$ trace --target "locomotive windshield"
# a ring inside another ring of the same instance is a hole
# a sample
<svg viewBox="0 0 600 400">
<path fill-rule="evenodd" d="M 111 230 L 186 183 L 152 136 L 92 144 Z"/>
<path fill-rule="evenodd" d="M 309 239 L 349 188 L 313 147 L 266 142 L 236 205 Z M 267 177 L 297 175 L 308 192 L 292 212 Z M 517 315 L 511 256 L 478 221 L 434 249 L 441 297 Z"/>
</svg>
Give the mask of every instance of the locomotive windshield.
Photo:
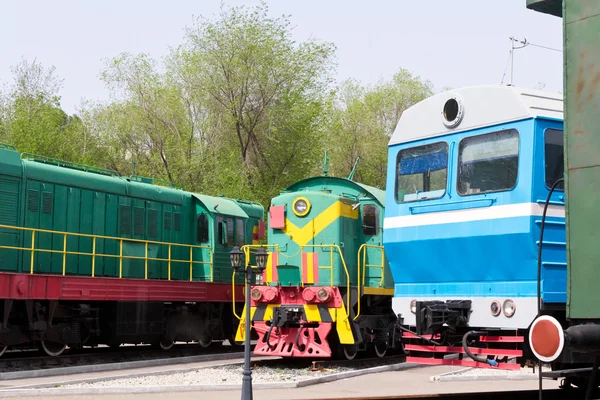
<svg viewBox="0 0 600 400">
<path fill-rule="evenodd" d="M 517 130 L 512 129 L 465 138 L 461 141 L 459 147 L 459 160 L 458 191 L 459 195 L 468 195 L 512 189 L 516 185 L 518 170 L 519 136 Z"/>
<path fill-rule="evenodd" d="M 447 178 L 448 152 L 448 147 L 447 143 L 442 142 L 401 150 L 398 155 L 397 164 L 396 201 L 400 203 L 405 202 L 420 200 L 439 198 L 445 194 Z"/>
</svg>

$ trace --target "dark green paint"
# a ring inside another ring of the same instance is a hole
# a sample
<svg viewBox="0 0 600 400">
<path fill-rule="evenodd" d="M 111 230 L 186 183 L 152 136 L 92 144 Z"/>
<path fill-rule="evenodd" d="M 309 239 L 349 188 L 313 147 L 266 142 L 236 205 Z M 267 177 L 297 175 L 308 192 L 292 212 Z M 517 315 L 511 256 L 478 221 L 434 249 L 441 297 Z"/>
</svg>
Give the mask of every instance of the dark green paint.
<svg viewBox="0 0 600 400">
<path fill-rule="evenodd" d="M 214 252 L 213 281 L 218 282 L 231 282 L 229 255 L 233 242 L 223 245 L 217 237 L 217 218 L 230 218 L 235 225 L 237 220 L 244 220 L 244 232 L 241 245 L 252 243 L 252 230 L 263 217 L 263 206 L 247 201 L 201 195 L 152 184 L 152 180 L 122 177 L 110 171 L 36 156 L 21 159 L 18 153 L 6 146 L 0 146 L 0 224 L 95 235 L 182 244 L 210 246 Z M 0 249 L 0 270 L 29 273 L 30 268 L 30 252 Z M 189 248 L 172 246 L 171 280 L 189 280 Z M 35 253 L 34 273 L 62 274 L 63 254 Z M 71 254 L 67 256 L 66 271 L 68 275 L 90 276 L 92 269 L 91 256 Z M 9 229 L 0 229 L 0 245 L 31 247 L 31 234 Z M 96 257 L 95 276 L 119 277 L 119 262 L 118 258 Z M 36 233 L 36 248 L 62 251 L 64 243 L 62 234 Z M 145 260 L 123 259 L 123 278 L 145 278 Z M 91 254 L 93 239 L 85 237 L 68 237 L 67 251 Z M 168 263 L 165 261 L 148 261 L 148 279 L 168 279 Z M 119 256 L 119 244 L 117 240 L 97 239 L 95 253 Z M 209 238 L 207 243 L 197 243 L 197 217 L 199 213 L 207 214 L 209 222 Z M 144 257 L 146 245 L 125 240 L 123 247 L 123 255 Z M 168 259 L 168 245 L 151 243 L 148 248 L 149 257 Z M 210 267 L 196 264 L 193 271 L 193 280 L 208 281 L 210 277 Z M 194 261 L 209 261 L 208 249 L 194 249 L 193 256 Z"/>
<path fill-rule="evenodd" d="M 598 211 L 598 198 L 600 190 L 600 132 L 597 128 L 600 124 L 600 48 L 598 44 L 600 37 L 600 2 L 589 0 L 570 0 L 565 2 L 563 13 L 564 35 L 564 61 L 566 109 L 565 118 L 565 153 L 567 169 L 566 194 L 568 257 L 568 277 L 567 316 L 572 319 L 598 318 L 597 298 L 600 279 L 600 246 L 598 246 L 600 219 Z"/>
</svg>

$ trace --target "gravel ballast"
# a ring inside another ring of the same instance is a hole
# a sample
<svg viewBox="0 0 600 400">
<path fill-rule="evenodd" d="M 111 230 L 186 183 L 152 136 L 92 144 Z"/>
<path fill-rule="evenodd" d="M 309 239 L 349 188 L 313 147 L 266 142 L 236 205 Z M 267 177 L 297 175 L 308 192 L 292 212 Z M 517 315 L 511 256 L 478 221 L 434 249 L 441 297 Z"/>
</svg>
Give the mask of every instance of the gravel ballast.
<svg viewBox="0 0 600 400">
<path fill-rule="evenodd" d="M 114 379 L 95 382 L 67 385 L 61 386 L 65 388 L 86 387 L 125 387 L 148 386 L 169 386 L 192 385 L 224 385 L 241 384 L 243 368 L 241 364 L 207 368 L 201 368 L 194 371 L 161 375 L 153 375 Z M 295 382 L 342 372 L 352 371 L 356 368 L 339 367 L 329 368 L 318 371 L 311 371 L 306 368 L 276 368 L 264 366 L 257 366 L 252 371 L 252 377 L 253 383 L 276 383 Z"/>
</svg>

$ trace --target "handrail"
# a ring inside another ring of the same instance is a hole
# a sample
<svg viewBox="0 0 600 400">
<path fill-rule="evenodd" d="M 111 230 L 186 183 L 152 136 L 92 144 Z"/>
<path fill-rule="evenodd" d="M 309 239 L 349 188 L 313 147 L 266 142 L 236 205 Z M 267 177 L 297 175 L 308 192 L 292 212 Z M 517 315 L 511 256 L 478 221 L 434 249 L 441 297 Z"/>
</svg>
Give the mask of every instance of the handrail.
<svg viewBox="0 0 600 400">
<path fill-rule="evenodd" d="M 331 271 L 330 281 L 330 285 L 333 285 L 333 251 L 334 247 L 338 252 L 346 275 L 347 281 L 347 299 L 346 316 L 349 317 L 350 309 L 351 285 L 350 277 L 347 266 L 344 259 L 343 254 L 339 245 L 332 244 L 326 245 L 314 245 L 308 244 L 300 247 L 301 251 L 306 247 L 321 248 L 329 247 L 331 265 L 329 267 Z M 304 287 L 303 271 L 300 268 L 301 286 Z M 328 267 L 324 267 L 319 266 L 319 268 L 327 269 Z M 360 292 L 359 295 L 360 298 Z"/>
<path fill-rule="evenodd" d="M 0 143 L 0 149 L 4 149 L 16 151 L 16 147 L 12 145 L 4 143 Z"/>
<path fill-rule="evenodd" d="M 357 313 L 353 320 L 356 320 L 360 315 L 361 310 L 360 305 L 361 294 L 360 296 L 361 280 L 361 250 L 362 252 L 362 286 L 365 287 L 365 281 L 366 277 L 367 267 L 374 268 L 378 268 L 382 270 L 382 275 L 379 283 L 379 287 L 383 286 L 385 270 L 384 250 L 383 246 L 379 246 L 367 244 L 362 244 L 359 248 L 357 255 L 357 259 L 358 263 L 357 267 L 358 275 L 358 292 Z M 366 260 L 367 250 L 369 248 L 381 249 L 381 265 L 367 264 Z"/>
<path fill-rule="evenodd" d="M 245 259 L 243 259 L 247 261 L 246 267 L 248 265 L 250 258 L 250 252 L 253 247 L 257 249 L 261 247 L 269 249 L 270 248 L 275 248 L 275 253 L 279 253 L 279 245 L 271 245 L 267 244 L 265 245 L 243 245 L 240 250 L 244 252 Z M 236 271 L 233 271 L 232 276 L 232 303 L 233 313 L 235 317 L 239 320 L 241 320 L 241 318 L 237 313 L 235 309 L 235 279 Z M 251 266 L 251 268 L 256 268 L 256 266 Z M 273 251 L 269 252 L 273 254 Z M 244 291 L 246 286 L 244 285 Z"/>
<path fill-rule="evenodd" d="M 55 164 L 56 166 L 80 170 L 86 172 L 96 173 L 109 176 L 118 177 L 121 175 L 117 171 L 73 162 L 63 160 L 55 158 L 28 153 L 24 152 L 26 153 L 21 153 L 21 158 L 23 159 L 45 163 Z"/>
<path fill-rule="evenodd" d="M 123 259 L 144 260 L 144 279 L 148 279 L 148 261 L 158 261 L 167 262 L 168 266 L 168 280 L 171 280 L 171 263 L 188 263 L 190 272 L 189 281 L 193 281 L 193 266 L 198 264 L 203 265 L 209 265 L 209 282 L 213 282 L 213 249 L 209 246 L 204 246 L 154 241 L 97 235 L 59 231 L 35 228 L 13 226 L 0 224 L 0 228 L 17 230 L 27 232 L 31 232 L 31 247 L 8 246 L 0 245 L 0 249 L 23 251 L 27 251 L 31 252 L 30 259 L 30 274 L 34 274 L 35 258 L 36 252 L 41 253 L 62 254 L 62 275 L 66 276 L 67 255 L 90 256 L 92 262 L 91 277 L 95 277 L 96 257 L 119 258 L 119 278 L 123 277 Z M 63 246 L 62 250 L 45 249 L 36 248 L 36 234 L 45 233 L 53 235 L 63 235 Z M 88 238 L 92 239 L 92 252 L 67 251 L 67 241 L 68 237 Z M 108 240 L 113 240 L 119 242 L 119 254 L 103 254 L 97 252 L 97 239 Z M 123 255 L 123 242 L 130 243 L 137 243 L 144 244 L 144 256 Z M 149 257 L 149 245 L 168 246 L 168 258 Z M 172 259 L 171 255 L 172 251 L 172 247 L 181 247 L 190 249 L 190 258 L 186 260 Z M 194 249 L 207 249 L 209 254 L 209 261 L 196 261 L 192 258 Z"/>
</svg>

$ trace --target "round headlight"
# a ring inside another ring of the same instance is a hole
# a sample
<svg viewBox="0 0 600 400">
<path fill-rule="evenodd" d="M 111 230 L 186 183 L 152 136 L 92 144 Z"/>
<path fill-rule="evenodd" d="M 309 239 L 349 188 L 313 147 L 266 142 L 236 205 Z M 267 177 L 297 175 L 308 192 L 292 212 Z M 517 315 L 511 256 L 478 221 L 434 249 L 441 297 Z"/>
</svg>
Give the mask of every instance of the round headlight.
<svg viewBox="0 0 600 400">
<path fill-rule="evenodd" d="M 262 293 L 260 289 L 258 288 L 253 288 L 251 292 L 251 297 L 254 301 L 258 301 L 262 296 Z"/>
<path fill-rule="evenodd" d="M 491 303 L 490 308 L 491 314 L 494 316 L 498 316 L 501 312 L 501 306 L 499 302 L 495 300 Z"/>
<path fill-rule="evenodd" d="M 416 301 L 417 303 L 416 299 L 413 299 L 410 304 L 410 309 L 411 313 L 416 314 Z"/>
<path fill-rule="evenodd" d="M 514 315 L 516 310 L 516 306 L 514 302 L 509 299 L 504 301 L 503 306 L 503 312 L 505 316 L 509 318 L 513 316 Z"/>
<path fill-rule="evenodd" d="M 293 206 L 293 210 L 296 215 L 300 216 L 304 216 L 309 212 L 310 208 L 310 204 L 307 198 L 299 198 L 294 201 Z"/>
<path fill-rule="evenodd" d="M 329 300 L 329 293 L 326 289 L 322 288 L 324 289 L 320 289 L 317 294 L 317 298 L 321 301 L 324 302 L 328 300 Z"/>
</svg>

